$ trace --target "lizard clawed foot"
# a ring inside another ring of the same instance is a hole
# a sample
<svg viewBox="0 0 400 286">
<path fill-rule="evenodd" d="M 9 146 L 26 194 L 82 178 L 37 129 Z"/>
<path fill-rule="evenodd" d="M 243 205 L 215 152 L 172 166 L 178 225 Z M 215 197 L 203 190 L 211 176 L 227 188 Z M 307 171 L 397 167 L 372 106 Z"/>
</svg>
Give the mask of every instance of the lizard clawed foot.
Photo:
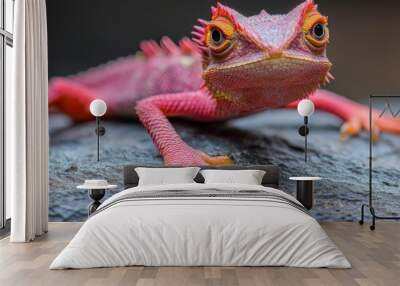
<svg viewBox="0 0 400 286">
<path fill-rule="evenodd" d="M 234 163 L 234 162 L 228 155 L 218 156 L 210 156 L 205 153 L 201 152 L 200 153 L 204 161 L 209 165 L 217 166 L 218 165 L 233 165 Z"/>
<path fill-rule="evenodd" d="M 340 133 L 340 137 L 341 141 L 345 141 L 350 137 L 360 135 L 358 134 L 364 130 L 372 132 L 372 139 L 373 143 L 378 143 L 382 132 L 386 133 L 390 133 L 400 135 L 400 119 L 388 117 L 379 117 L 379 114 L 375 111 L 373 111 L 372 124 L 372 130 L 370 130 L 369 117 L 369 108 L 362 106 L 355 108 L 355 112 L 354 116 L 344 123 L 341 128 Z"/>
<path fill-rule="evenodd" d="M 191 166 L 220 165 L 230 165 L 234 163 L 232 159 L 228 156 L 210 156 L 203 152 L 187 146 L 187 147 L 164 155 L 164 158 L 166 165 L 185 166 Z"/>
<path fill-rule="evenodd" d="M 343 142 L 352 137 L 358 136 L 362 131 L 364 129 L 368 130 L 370 128 L 367 126 L 363 126 L 362 122 L 357 119 L 353 119 L 346 122 L 341 126 L 340 133 L 340 140 Z M 380 138 L 381 131 L 379 127 L 375 126 L 372 130 L 372 137 L 373 143 L 375 143 L 379 142 Z"/>
</svg>

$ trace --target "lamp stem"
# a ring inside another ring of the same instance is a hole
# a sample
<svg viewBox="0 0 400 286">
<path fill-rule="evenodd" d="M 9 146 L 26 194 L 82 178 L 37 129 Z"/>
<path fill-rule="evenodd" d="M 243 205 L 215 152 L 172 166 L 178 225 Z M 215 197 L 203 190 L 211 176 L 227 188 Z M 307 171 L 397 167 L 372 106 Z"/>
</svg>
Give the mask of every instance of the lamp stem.
<svg viewBox="0 0 400 286">
<path fill-rule="evenodd" d="M 307 162 L 307 134 L 305 137 L 305 162 Z"/>
<path fill-rule="evenodd" d="M 99 131 L 100 127 L 99 129 L 100 125 L 100 118 L 98 117 L 96 117 L 96 122 L 97 128 L 96 126 L 97 130 L 96 128 L 97 132 L 96 131 L 97 135 L 97 162 L 99 162 L 99 146 L 100 142 L 99 137 L 100 139 Z"/>
<path fill-rule="evenodd" d="M 306 129 L 305 136 L 305 161 L 307 164 L 308 147 L 307 142 L 308 144 L 307 139 L 308 131 L 307 133 L 308 127 L 308 117 L 306 116 L 304 117 L 305 131 Z"/>
</svg>

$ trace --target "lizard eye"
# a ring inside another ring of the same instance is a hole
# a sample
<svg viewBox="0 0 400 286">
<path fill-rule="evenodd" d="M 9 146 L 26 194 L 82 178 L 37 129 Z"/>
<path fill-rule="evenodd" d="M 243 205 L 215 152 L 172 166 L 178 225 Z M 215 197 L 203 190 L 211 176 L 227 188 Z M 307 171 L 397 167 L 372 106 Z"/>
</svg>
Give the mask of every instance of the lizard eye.
<svg viewBox="0 0 400 286">
<path fill-rule="evenodd" d="M 230 22 L 225 19 L 217 19 L 212 21 L 210 25 L 207 29 L 206 38 L 206 44 L 209 48 L 211 53 L 214 58 L 222 59 L 229 55 L 230 52 L 234 46 L 234 35 L 235 31 L 233 26 Z"/>
<path fill-rule="evenodd" d="M 325 34 L 325 26 L 320 23 L 318 23 L 314 25 L 312 29 L 312 33 L 313 37 L 317 39 L 318 40 L 322 40 L 324 38 Z"/>
<path fill-rule="evenodd" d="M 318 53 L 324 51 L 325 48 L 329 41 L 328 18 L 315 11 L 313 11 L 306 15 L 303 25 L 303 29 L 304 37 L 306 43 L 310 49 Z"/>
<path fill-rule="evenodd" d="M 329 41 L 329 31 L 327 25 L 319 22 L 316 22 L 305 34 L 305 38 L 307 43 L 310 47 L 310 48 L 318 50 L 323 50 Z"/>
<path fill-rule="evenodd" d="M 217 28 L 212 28 L 210 31 L 210 37 L 213 45 L 218 46 L 224 42 L 225 40 L 225 38 L 222 32 Z"/>
</svg>

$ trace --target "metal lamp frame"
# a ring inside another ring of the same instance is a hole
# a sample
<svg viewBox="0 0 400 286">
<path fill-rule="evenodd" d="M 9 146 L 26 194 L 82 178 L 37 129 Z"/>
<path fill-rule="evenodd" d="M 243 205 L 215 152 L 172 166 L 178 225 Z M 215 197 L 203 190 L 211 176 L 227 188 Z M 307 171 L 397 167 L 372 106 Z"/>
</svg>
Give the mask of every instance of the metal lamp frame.
<svg viewBox="0 0 400 286">
<path fill-rule="evenodd" d="M 370 230 L 375 230 L 376 220 L 399 220 L 400 216 L 383 216 L 377 215 L 375 209 L 373 205 L 373 197 L 372 199 L 373 191 L 372 179 L 373 163 L 373 159 L 372 155 L 373 151 L 373 135 L 371 131 L 373 122 L 372 119 L 373 101 L 378 98 L 381 99 L 400 98 L 400 95 L 370 95 L 369 100 L 369 130 L 370 128 L 369 137 L 369 197 L 368 204 L 362 204 L 361 209 L 361 218 L 359 222 L 361 226 L 364 222 L 364 214 L 365 208 L 368 208 L 372 216 L 372 223 L 370 226 Z M 389 102 L 386 102 L 385 107 L 378 117 L 380 118 L 384 115 L 387 109 L 389 110 L 394 119 L 400 116 L 400 110 L 394 113 Z"/>
</svg>

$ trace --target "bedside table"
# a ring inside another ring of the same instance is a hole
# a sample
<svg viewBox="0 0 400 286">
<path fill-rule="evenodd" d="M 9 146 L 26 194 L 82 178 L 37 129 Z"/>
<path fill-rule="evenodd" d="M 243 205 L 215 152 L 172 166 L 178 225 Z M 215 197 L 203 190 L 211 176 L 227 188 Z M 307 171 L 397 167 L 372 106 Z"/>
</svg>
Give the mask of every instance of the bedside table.
<svg viewBox="0 0 400 286">
<path fill-rule="evenodd" d="M 304 205 L 304 207 L 308 209 L 308 210 L 312 209 L 313 205 L 313 185 L 314 181 L 318 181 L 323 179 L 319 177 L 290 177 L 289 179 L 293 181 L 296 181 L 297 185 L 296 196 L 297 200 Z"/>
<path fill-rule="evenodd" d="M 88 192 L 89 197 L 94 201 L 88 206 L 88 216 L 89 216 L 94 212 L 97 210 L 97 209 L 101 204 L 100 200 L 103 198 L 107 189 L 112 189 L 117 188 L 117 185 L 111 185 L 105 180 L 85 180 L 84 184 L 82 185 L 77 186 L 78 189 L 86 189 Z"/>
</svg>

